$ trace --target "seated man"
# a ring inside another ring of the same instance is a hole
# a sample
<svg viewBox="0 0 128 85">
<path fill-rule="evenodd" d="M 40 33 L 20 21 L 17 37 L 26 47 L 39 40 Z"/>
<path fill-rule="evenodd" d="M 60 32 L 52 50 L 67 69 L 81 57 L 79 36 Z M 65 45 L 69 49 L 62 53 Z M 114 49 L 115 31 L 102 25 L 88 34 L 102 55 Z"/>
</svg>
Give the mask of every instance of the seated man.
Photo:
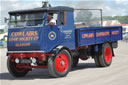
<svg viewBox="0 0 128 85">
<path fill-rule="evenodd" d="M 53 19 L 53 13 L 49 13 L 48 18 L 48 24 L 46 25 L 56 25 L 56 20 Z"/>
<path fill-rule="evenodd" d="M 25 26 L 26 22 L 25 20 L 25 16 L 24 15 L 20 15 L 20 21 L 17 20 L 17 25 L 15 26 L 21 27 Z"/>
</svg>

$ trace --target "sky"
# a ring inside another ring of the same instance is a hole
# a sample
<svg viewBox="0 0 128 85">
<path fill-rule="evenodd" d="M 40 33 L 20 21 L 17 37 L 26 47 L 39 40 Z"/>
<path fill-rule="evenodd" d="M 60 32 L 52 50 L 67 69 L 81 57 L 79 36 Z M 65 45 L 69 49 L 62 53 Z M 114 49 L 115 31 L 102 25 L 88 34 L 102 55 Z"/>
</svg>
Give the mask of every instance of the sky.
<svg viewBox="0 0 128 85">
<path fill-rule="evenodd" d="M 53 6 L 68 6 L 76 8 L 95 9 L 102 9 L 103 11 L 103 15 L 106 16 L 128 16 L 128 0 L 0 0 L 0 24 L 4 24 L 4 17 L 9 17 L 8 12 L 11 11 L 15 10 L 28 9 L 37 7 L 41 7 L 42 5 L 42 1 L 47 1 Z"/>
</svg>

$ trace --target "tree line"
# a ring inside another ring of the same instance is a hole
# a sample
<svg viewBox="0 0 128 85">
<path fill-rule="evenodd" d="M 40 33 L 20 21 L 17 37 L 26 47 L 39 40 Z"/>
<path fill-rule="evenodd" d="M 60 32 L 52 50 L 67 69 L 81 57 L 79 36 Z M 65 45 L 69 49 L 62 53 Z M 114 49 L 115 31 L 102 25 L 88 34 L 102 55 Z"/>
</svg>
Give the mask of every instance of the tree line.
<svg viewBox="0 0 128 85">
<path fill-rule="evenodd" d="M 95 14 L 88 10 L 84 10 L 86 11 L 78 11 L 77 15 L 76 13 L 75 21 L 78 22 L 84 22 L 88 23 L 92 21 L 96 21 L 101 20 L 101 15 L 100 14 L 98 15 Z M 104 16 L 102 17 L 104 21 L 105 20 L 117 20 L 122 24 L 128 24 L 128 15 L 126 16 Z"/>
<path fill-rule="evenodd" d="M 122 24 L 128 24 L 128 16 L 113 16 L 115 17 L 109 16 L 103 16 L 103 20 L 117 20 Z"/>
</svg>

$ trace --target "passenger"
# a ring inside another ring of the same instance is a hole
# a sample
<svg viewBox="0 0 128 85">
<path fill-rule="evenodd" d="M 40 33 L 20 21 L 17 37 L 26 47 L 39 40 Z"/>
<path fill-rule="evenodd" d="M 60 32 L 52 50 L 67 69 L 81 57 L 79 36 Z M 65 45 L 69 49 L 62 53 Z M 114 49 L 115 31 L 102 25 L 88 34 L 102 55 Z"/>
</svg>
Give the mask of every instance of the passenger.
<svg viewBox="0 0 128 85">
<path fill-rule="evenodd" d="M 53 19 L 53 13 L 49 13 L 48 18 L 47 16 L 48 20 L 48 24 L 46 25 L 56 25 L 56 20 Z"/>
</svg>

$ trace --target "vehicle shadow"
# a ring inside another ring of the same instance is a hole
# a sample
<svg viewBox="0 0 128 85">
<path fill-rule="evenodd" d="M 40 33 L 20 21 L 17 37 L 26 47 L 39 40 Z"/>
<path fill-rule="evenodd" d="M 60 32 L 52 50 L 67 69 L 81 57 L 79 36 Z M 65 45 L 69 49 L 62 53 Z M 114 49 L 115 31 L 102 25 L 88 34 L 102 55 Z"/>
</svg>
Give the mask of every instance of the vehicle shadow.
<svg viewBox="0 0 128 85">
<path fill-rule="evenodd" d="M 26 80 L 39 79 L 52 79 L 52 78 L 49 74 L 47 69 L 34 69 L 28 73 L 25 77 L 16 77 L 12 76 L 9 72 L 4 73 L 0 73 L 0 80 Z"/>
<path fill-rule="evenodd" d="M 51 77 L 48 72 L 48 69 L 34 69 L 28 73 L 25 77 L 14 77 L 8 72 L 4 73 L 0 73 L 0 80 L 26 80 L 39 79 L 56 79 L 52 77 Z M 81 70 L 88 69 L 99 68 L 97 67 L 96 67 L 95 63 L 79 63 L 78 66 L 72 69 L 71 72 Z"/>
<path fill-rule="evenodd" d="M 71 71 L 76 71 L 85 69 L 89 69 L 98 68 L 95 64 L 96 63 L 79 63 L 76 68 L 75 66 Z"/>
</svg>

